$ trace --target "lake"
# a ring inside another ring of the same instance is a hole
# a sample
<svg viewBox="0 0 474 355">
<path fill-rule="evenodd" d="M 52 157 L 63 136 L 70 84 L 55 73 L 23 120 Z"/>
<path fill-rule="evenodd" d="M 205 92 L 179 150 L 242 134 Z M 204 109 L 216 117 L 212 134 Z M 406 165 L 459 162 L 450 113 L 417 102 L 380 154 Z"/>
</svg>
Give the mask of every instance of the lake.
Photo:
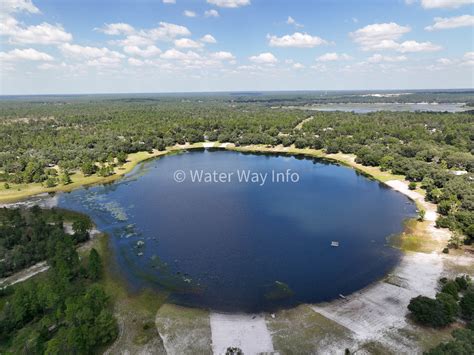
<svg viewBox="0 0 474 355">
<path fill-rule="evenodd" d="M 296 109 L 300 109 L 312 111 L 331 112 L 331 111 L 352 112 L 362 114 L 381 111 L 404 112 L 448 112 L 453 113 L 466 111 L 472 109 L 463 103 L 430 103 L 424 102 L 426 103 L 338 103 L 318 104 L 299 106 L 288 106 L 284 108 Z"/>
<path fill-rule="evenodd" d="M 219 150 L 198 150 L 164 157 L 142 163 L 123 179 L 112 184 L 80 189 L 55 196 L 58 207 L 81 211 L 91 216 L 99 229 L 109 233 L 113 270 L 122 276 L 132 292 L 145 288 L 171 290 L 171 301 L 179 304 L 228 311 L 254 312 L 305 303 L 328 301 L 358 290 L 386 275 L 400 260 L 401 252 L 389 246 L 388 237 L 402 232 L 404 219 L 416 216 L 416 207 L 404 196 L 364 176 L 352 169 L 320 160 L 273 155 L 258 155 Z M 330 245 L 338 241 L 339 247 Z"/>
</svg>

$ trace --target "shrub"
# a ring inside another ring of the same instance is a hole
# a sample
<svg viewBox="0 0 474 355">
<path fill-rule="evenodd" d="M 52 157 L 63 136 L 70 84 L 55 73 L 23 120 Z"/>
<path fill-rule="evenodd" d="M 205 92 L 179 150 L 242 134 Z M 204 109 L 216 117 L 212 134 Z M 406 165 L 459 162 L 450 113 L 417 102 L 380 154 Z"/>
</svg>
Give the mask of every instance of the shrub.
<svg viewBox="0 0 474 355">
<path fill-rule="evenodd" d="M 415 321 L 421 324 L 436 327 L 442 327 L 447 325 L 453 321 L 455 316 L 454 312 L 456 312 L 456 302 L 452 296 L 446 294 L 442 295 L 439 294 L 436 300 L 425 296 L 418 296 L 410 300 L 408 307 Z"/>
<path fill-rule="evenodd" d="M 463 317 L 469 320 L 474 320 L 474 290 L 469 290 L 471 291 L 466 292 L 464 296 L 462 298 L 459 304 L 460 305 L 461 313 Z"/>
</svg>

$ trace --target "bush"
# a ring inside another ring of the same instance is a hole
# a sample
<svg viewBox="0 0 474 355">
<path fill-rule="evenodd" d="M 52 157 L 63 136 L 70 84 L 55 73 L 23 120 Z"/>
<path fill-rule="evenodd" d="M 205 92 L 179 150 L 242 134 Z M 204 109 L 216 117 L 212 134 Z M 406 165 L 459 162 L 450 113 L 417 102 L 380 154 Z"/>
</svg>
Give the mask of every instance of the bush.
<svg viewBox="0 0 474 355">
<path fill-rule="evenodd" d="M 412 182 L 414 181 L 410 182 L 408 187 L 410 191 L 411 190 L 415 190 L 417 186 L 416 182 Z"/>
<path fill-rule="evenodd" d="M 460 289 L 457 282 L 452 280 L 448 280 L 443 286 L 441 290 L 442 293 L 445 293 L 450 295 L 455 299 L 457 300 L 459 298 L 458 294 L 460 290 Z"/>
<path fill-rule="evenodd" d="M 459 304 L 460 305 L 461 313 L 463 317 L 469 320 L 474 320 L 474 290 L 469 290 L 471 291 L 466 292 L 464 296 L 461 300 Z"/>
<path fill-rule="evenodd" d="M 474 331 L 467 329 L 457 329 L 452 332 L 453 340 L 446 343 L 442 343 L 437 346 L 426 353 L 426 355 L 446 355 L 457 354 L 461 355 L 466 354 L 474 354 Z"/>
<path fill-rule="evenodd" d="M 456 309 L 456 302 L 452 296 L 446 294 L 442 295 L 439 294 L 436 300 L 425 296 L 418 296 L 410 300 L 408 307 L 415 321 L 421 324 L 436 327 L 442 327 L 448 325 L 454 320 Z"/>
</svg>

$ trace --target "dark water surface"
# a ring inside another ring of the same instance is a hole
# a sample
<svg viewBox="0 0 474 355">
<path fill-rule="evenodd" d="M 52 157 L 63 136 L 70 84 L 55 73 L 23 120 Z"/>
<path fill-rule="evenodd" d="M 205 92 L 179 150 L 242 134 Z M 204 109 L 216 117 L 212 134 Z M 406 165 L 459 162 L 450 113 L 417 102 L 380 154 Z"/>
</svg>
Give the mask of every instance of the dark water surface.
<svg viewBox="0 0 474 355">
<path fill-rule="evenodd" d="M 172 289 L 172 300 L 177 303 L 228 311 L 256 311 L 306 302 L 326 301 L 357 290 L 382 277 L 394 267 L 400 258 L 400 252 L 387 245 L 388 236 L 401 232 L 404 218 L 415 216 L 415 206 L 404 196 L 348 168 L 313 160 L 282 156 L 252 155 L 226 151 L 194 151 L 145 162 L 123 180 L 109 185 L 77 190 L 57 196 L 59 207 L 85 212 L 93 218 L 99 229 L 110 233 L 115 267 L 134 291 L 143 288 Z M 194 169 L 205 172 L 235 173 L 227 182 L 198 183 L 190 181 L 189 171 Z M 237 172 L 248 171 L 270 174 L 264 184 L 239 182 Z M 288 169 L 298 174 L 299 182 L 271 182 L 272 171 L 285 173 Z M 173 174 L 178 168 L 186 173 L 186 181 L 179 183 L 174 181 Z M 339 241 L 339 247 L 331 247 L 331 241 Z"/>
</svg>

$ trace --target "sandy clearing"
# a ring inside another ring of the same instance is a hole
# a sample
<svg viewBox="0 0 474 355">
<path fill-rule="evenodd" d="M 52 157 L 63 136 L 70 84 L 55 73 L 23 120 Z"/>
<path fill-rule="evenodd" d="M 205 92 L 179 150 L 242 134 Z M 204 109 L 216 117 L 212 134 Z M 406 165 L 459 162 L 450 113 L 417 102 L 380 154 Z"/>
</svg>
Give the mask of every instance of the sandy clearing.
<svg viewBox="0 0 474 355">
<path fill-rule="evenodd" d="M 408 322 L 406 316 L 408 312 L 407 307 L 411 298 L 421 294 L 432 297 L 435 295 L 438 280 L 443 274 L 443 259 L 439 254 L 407 253 L 402 261 L 386 279 L 351 295 L 345 300 L 334 301 L 326 304 L 313 305 L 312 309 L 325 317 L 334 321 L 352 331 L 356 339 L 362 342 L 377 341 L 398 352 L 406 353 L 420 351 L 418 343 L 408 341 L 401 343 L 396 335 L 397 330 L 407 328 L 412 329 L 413 325 Z"/>
<path fill-rule="evenodd" d="M 215 143 L 216 142 L 204 142 L 203 145 L 204 148 L 210 148 L 214 147 Z"/>
<path fill-rule="evenodd" d="M 211 354 L 211 332 L 209 314 L 207 310 L 196 309 L 169 304 L 164 304 L 158 311 L 155 320 L 155 324 L 162 340 L 166 353 L 170 355 L 199 354 Z"/>
<path fill-rule="evenodd" d="M 46 271 L 50 268 L 46 261 L 42 261 L 26 269 L 20 271 L 6 278 L 0 279 L 0 289 L 8 285 L 13 285 L 17 283 L 25 281 L 38 274 Z"/>
<path fill-rule="evenodd" d="M 274 350 L 271 336 L 266 323 L 264 314 L 250 315 L 252 314 L 227 314 L 211 312 L 210 317 L 210 323 L 212 335 L 212 349 L 214 354 L 225 354 L 227 348 L 232 346 L 240 348 L 244 354 L 253 354 L 273 352 Z"/>
</svg>

